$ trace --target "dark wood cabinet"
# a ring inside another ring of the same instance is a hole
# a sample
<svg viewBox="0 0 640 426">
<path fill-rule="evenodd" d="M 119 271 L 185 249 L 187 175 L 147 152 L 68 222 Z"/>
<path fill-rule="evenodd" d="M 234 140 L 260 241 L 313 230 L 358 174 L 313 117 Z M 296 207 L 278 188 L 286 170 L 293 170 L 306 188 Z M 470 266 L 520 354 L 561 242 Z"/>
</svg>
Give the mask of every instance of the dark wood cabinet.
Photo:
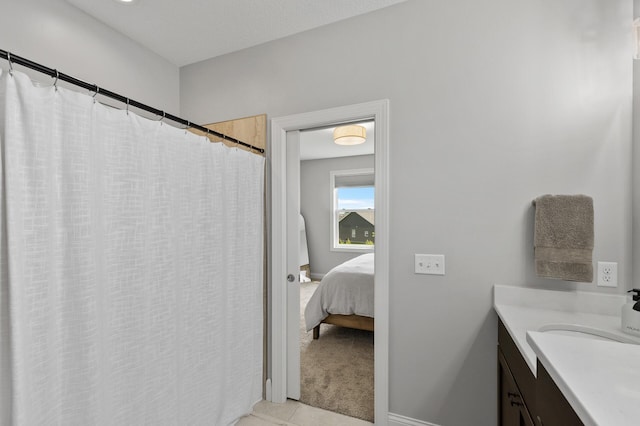
<svg viewBox="0 0 640 426">
<path fill-rule="evenodd" d="M 498 351 L 499 393 L 499 424 L 505 426 L 533 426 L 534 424 L 524 399 L 515 381 L 507 363 L 500 349 Z"/>
<path fill-rule="evenodd" d="M 537 378 L 536 382 L 537 402 L 538 411 L 536 416 L 539 426 L 580 426 L 584 424 L 579 418 L 558 387 L 540 361 L 537 361 Z"/>
<path fill-rule="evenodd" d="M 500 426 L 578 426 L 583 424 L 539 361 L 537 365 L 538 378 L 534 376 L 503 323 L 499 320 L 498 331 L 498 416 Z"/>
<path fill-rule="evenodd" d="M 499 424 L 503 426 L 521 425 L 534 426 L 532 414 L 535 410 L 535 398 L 536 394 L 535 377 L 529 368 L 524 358 L 501 321 L 498 326 L 498 393 L 499 397 L 498 406 L 498 412 Z"/>
</svg>

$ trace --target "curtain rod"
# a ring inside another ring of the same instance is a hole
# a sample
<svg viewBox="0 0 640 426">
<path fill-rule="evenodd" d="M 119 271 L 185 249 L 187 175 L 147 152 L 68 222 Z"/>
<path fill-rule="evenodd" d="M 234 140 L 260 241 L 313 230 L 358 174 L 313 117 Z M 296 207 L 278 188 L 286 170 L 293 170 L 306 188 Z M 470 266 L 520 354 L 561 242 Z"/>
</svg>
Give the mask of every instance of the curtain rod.
<svg viewBox="0 0 640 426">
<path fill-rule="evenodd" d="M 261 153 L 265 152 L 264 148 L 259 148 L 237 139 L 207 128 L 163 111 L 149 106 L 111 91 L 101 88 L 95 84 L 91 84 L 66 74 L 19 56 L 15 55 L 10 52 L 0 49 L 0 57 L 8 61 L 10 67 L 14 64 L 18 64 L 47 75 L 53 78 L 67 82 L 103 96 L 111 98 L 131 106 L 151 113 L 161 117 L 187 126 L 215 136 L 227 141 L 243 146 Z"/>
</svg>

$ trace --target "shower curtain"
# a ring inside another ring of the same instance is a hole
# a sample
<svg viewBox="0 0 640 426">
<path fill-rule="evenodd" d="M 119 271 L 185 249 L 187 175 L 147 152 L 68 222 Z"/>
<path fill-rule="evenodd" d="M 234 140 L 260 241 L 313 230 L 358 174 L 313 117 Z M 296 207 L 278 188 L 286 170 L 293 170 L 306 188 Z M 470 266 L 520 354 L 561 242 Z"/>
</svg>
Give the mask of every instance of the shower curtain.
<svg viewBox="0 0 640 426">
<path fill-rule="evenodd" d="M 0 201 L 0 424 L 10 425 L 229 425 L 261 399 L 263 342 L 263 157 L 210 142 L 206 138 L 94 102 L 91 96 L 55 87 L 35 87 L 27 76 L 16 71 L 0 74 Z"/>
</svg>

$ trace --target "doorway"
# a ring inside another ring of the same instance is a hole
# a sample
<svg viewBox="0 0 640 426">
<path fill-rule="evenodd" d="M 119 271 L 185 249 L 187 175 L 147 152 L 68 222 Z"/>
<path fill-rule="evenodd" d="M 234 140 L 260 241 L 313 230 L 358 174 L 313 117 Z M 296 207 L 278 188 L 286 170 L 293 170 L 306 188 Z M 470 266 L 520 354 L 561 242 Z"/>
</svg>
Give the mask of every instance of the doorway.
<svg viewBox="0 0 640 426">
<path fill-rule="evenodd" d="M 271 185 L 271 294 L 271 375 L 267 388 L 267 398 L 274 402 L 284 402 L 289 395 L 296 399 L 296 382 L 298 398 L 300 381 L 299 358 L 299 326 L 294 332 L 291 326 L 294 319 L 290 312 L 293 306 L 299 312 L 299 287 L 295 293 L 299 272 L 287 265 L 288 242 L 287 237 L 287 227 L 293 222 L 287 219 L 288 186 L 292 180 L 299 179 L 299 167 L 287 166 L 287 152 L 294 145 L 299 143 L 300 131 L 334 124 L 371 120 L 375 123 L 375 203 L 376 207 L 375 244 L 375 359 L 374 363 L 375 385 L 375 414 L 376 424 L 386 425 L 388 421 L 388 277 L 389 273 L 388 190 L 388 113 L 389 107 L 388 100 L 384 100 L 277 118 L 271 121 L 270 179 Z M 297 263 L 297 257 L 289 265 Z M 293 216 L 290 209 L 289 219 Z M 299 315 L 294 321 L 299 322 Z"/>
<path fill-rule="evenodd" d="M 300 131 L 299 167 L 300 257 L 299 337 L 300 363 L 300 391 L 298 400 L 304 404 L 372 422 L 374 418 L 374 290 L 375 208 L 374 162 L 375 122 L 368 120 Z M 345 142 L 340 136 L 353 138 Z"/>
</svg>

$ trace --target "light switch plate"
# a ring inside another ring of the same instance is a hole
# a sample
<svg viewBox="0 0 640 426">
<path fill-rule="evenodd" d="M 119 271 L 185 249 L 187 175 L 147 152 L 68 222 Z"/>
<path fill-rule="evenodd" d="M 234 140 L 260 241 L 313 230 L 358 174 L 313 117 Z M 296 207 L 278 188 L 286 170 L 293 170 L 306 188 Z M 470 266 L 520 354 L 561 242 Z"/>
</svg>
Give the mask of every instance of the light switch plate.
<svg viewBox="0 0 640 426">
<path fill-rule="evenodd" d="M 421 254 L 415 254 L 415 274 L 422 274 L 445 275 L 445 255 Z"/>
</svg>

